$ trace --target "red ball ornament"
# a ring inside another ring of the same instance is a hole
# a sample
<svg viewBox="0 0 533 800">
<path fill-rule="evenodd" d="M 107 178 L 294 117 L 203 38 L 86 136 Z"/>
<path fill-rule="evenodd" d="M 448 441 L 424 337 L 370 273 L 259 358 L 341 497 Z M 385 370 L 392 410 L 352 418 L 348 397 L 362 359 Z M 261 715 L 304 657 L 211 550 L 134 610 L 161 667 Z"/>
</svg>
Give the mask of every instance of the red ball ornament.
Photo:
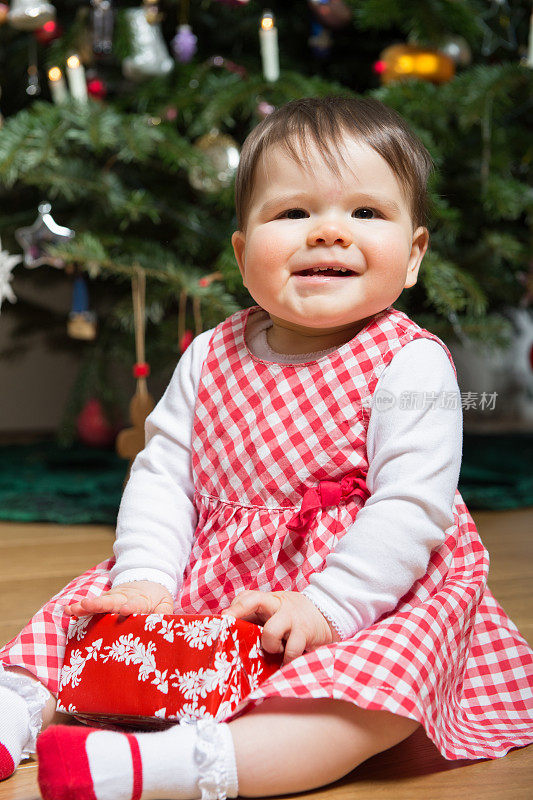
<svg viewBox="0 0 533 800">
<path fill-rule="evenodd" d="M 86 403 L 76 420 L 76 428 L 80 441 L 89 446 L 94 447 L 108 447 L 113 445 L 115 439 L 118 431 L 116 426 L 112 425 L 106 417 L 101 402 L 95 398 L 91 398 Z"/>
<path fill-rule="evenodd" d="M 133 374 L 134 378 L 142 378 L 150 376 L 150 367 L 148 363 L 144 362 L 137 362 L 133 367 Z"/>
<path fill-rule="evenodd" d="M 60 37 L 63 33 L 63 28 L 54 20 L 49 20 L 39 28 L 33 31 L 34 36 L 39 43 L 45 45 Z"/>
<path fill-rule="evenodd" d="M 192 331 L 188 329 L 186 329 L 183 335 L 180 340 L 179 345 L 180 351 L 182 355 L 191 343 L 194 337 Z"/>
<path fill-rule="evenodd" d="M 87 89 L 89 96 L 95 99 L 102 99 L 106 96 L 107 92 L 107 88 L 104 82 L 99 78 L 92 78 L 87 81 Z"/>
</svg>

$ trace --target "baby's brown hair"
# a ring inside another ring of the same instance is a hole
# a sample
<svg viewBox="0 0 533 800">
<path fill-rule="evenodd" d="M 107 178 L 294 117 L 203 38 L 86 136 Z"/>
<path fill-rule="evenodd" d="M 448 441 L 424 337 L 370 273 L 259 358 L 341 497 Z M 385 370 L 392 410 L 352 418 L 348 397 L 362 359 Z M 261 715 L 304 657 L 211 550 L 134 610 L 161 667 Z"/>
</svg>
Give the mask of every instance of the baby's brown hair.
<svg viewBox="0 0 533 800">
<path fill-rule="evenodd" d="M 341 174 L 336 156 L 344 160 L 339 147 L 343 134 L 348 134 L 372 147 L 390 166 L 406 195 L 415 227 L 427 225 L 428 205 L 427 181 L 433 166 L 431 155 L 399 114 L 376 99 L 357 97 L 329 96 L 304 98 L 291 101 L 275 110 L 253 129 L 244 142 L 235 181 L 235 200 L 238 229 L 244 231 L 254 188 L 254 179 L 258 162 L 272 145 L 280 145 L 299 165 L 309 167 L 308 149 L 309 139 L 315 143 L 328 165 L 337 176 Z M 332 152 L 331 143 L 337 153 Z"/>
</svg>

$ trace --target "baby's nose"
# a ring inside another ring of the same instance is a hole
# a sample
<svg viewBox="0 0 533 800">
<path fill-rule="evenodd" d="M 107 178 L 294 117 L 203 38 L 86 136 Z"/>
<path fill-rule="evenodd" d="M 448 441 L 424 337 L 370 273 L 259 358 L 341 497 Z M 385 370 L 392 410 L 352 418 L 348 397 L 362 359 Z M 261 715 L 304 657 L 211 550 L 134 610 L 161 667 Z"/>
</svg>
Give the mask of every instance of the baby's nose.
<svg viewBox="0 0 533 800">
<path fill-rule="evenodd" d="M 323 245 L 330 246 L 337 244 L 344 247 L 348 247 L 352 242 L 352 238 L 349 232 L 345 227 L 340 225 L 333 221 L 325 222 L 318 225 L 309 233 L 308 240 L 308 246 Z"/>
</svg>

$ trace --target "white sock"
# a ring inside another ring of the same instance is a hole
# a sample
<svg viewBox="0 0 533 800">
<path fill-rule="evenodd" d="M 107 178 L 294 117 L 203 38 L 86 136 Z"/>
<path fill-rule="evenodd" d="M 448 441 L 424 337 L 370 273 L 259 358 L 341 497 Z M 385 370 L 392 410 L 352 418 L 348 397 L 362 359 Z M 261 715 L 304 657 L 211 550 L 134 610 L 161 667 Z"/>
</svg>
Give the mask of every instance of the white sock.
<svg viewBox="0 0 533 800">
<path fill-rule="evenodd" d="M 20 762 L 23 749 L 28 740 L 30 733 L 30 714 L 25 700 L 11 689 L 0 685 L 0 780 L 7 778 L 14 772 Z"/>
<path fill-rule="evenodd" d="M 238 796 L 238 785 L 233 742 L 228 725 L 210 720 L 201 720 L 196 723 L 179 724 L 165 731 L 134 734 L 139 746 L 142 769 L 142 789 L 141 800 L 194 800 L 200 797 L 204 800 L 222 800 Z M 131 750 L 127 737 L 120 733 L 109 731 L 90 732 L 86 740 L 86 751 L 95 794 L 98 800 L 131 800 L 134 786 L 134 773 Z"/>
</svg>

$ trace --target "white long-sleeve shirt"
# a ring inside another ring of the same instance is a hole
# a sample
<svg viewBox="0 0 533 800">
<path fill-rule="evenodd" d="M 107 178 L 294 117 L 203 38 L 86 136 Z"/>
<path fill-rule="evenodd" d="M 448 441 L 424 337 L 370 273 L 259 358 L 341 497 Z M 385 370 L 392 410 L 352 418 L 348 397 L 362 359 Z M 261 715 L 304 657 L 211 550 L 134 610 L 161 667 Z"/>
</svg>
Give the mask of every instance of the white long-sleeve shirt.
<svg viewBox="0 0 533 800">
<path fill-rule="evenodd" d="M 365 481 L 371 494 L 353 523 L 326 559 L 325 569 L 312 575 L 303 593 L 316 605 L 344 639 L 365 628 L 394 607 L 415 581 L 425 574 L 432 551 L 443 543 L 446 529 L 453 523 L 453 503 L 458 481 L 462 452 L 462 414 L 459 390 L 452 366 L 443 348 L 433 339 L 417 339 L 403 346 L 384 370 L 375 389 L 374 399 L 388 392 L 398 401 L 403 392 L 440 397 L 449 392 L 457 397 L 455 409 L 425 402 L 418 408 L 402 408 L 398 402 L 384 410 L 373 403 L 367 434 L 368 473 Z M 202 366 L 206 357 L 213 328 L 196 337 L 181 358 L 165 393 L 146 421 L 146 447 L 135 459 L 119 510 L 114 551 L 117 561 L 111 571 L 113 586 L 136 580 L 149 580 L 163 584 L 174 597 L 179 592 L 197 524 L 191 463 L 191 442 L 194 410 Z M 248 348 L 258 357 L 281 363 L 309 360 L 309 356 L 290 356 L 273 353 L 265 340 L 269 319 L 255 314 L 247 336 Z M 336 348 L 313 354 L 315 358 Z"/>
</svg>

